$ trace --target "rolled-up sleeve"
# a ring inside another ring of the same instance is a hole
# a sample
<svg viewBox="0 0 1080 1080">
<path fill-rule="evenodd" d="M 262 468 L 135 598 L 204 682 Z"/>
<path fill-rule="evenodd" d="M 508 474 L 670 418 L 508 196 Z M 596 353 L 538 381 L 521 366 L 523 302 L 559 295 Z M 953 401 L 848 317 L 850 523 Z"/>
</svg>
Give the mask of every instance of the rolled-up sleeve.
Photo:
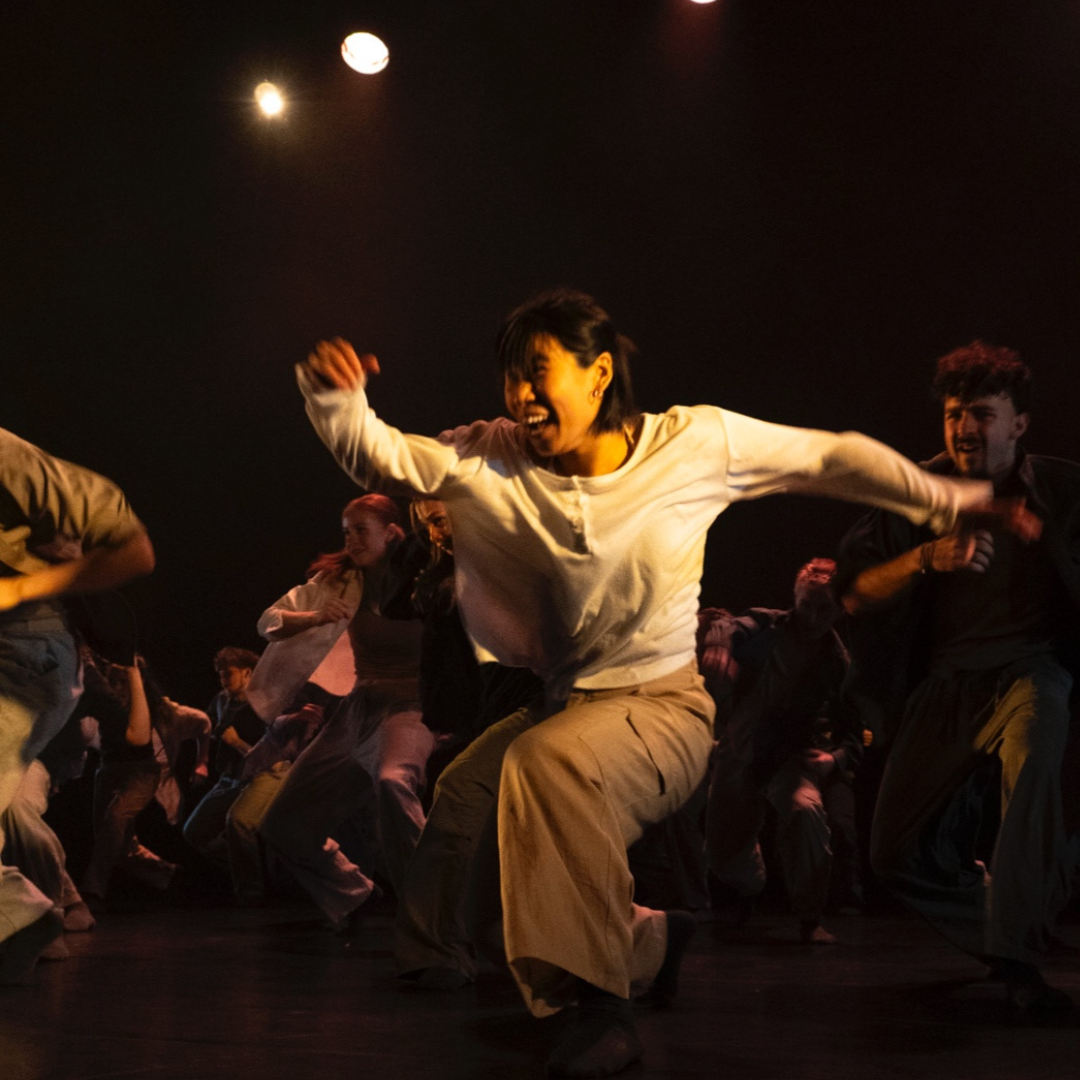
<svg viewBox="0 0 1080 1080">
<path fill-rule="evenodd" d="M 65 561 L 95 548 L 117 548 L 145 529 L 117 485 L 94 471 L 55 457 L 11 433 L 0 430 L 0 518 L 5 561 L 23 573 L 39 569 L 44 564 Z"/>
</svg>

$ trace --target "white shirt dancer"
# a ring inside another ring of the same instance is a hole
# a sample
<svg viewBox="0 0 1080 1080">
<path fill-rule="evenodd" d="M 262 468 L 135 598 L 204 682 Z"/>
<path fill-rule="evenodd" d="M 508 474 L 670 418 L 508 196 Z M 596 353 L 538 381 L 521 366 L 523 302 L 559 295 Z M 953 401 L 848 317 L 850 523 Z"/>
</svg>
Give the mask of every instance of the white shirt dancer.
<svg viewBox="0 0 1080 1080">
<path fill-rule="evenodd" d="M 321 343 L 297 371 L 310 419 L 344 470 L 365 488 L 439 499 L 447 507 L 454 531 L 458 600 L 470 635 L 503 664 L 530 667 L 546 681 L 546 708 L 527 709 L 488 730 L 468 751 L 468 768 L 498 788 L 498 827 L 504 933 L 509 964 L 530 1009 L 541 1017 L 578 998 L 579 1018 L 547 1063 L 551 1075 L 610 1075 L 641 1056 L 629 995 L 654 983 L 662 998 L 672 994 L 687 928 L 662 913 L 635 906 L 625 852 L 646 824 L 661 819 L 687 799 L 703 777 L 712 740 L 712 706 L 694 666 L 694 634 L 706 532 L 730 502 L 780 492 L 819 494 L 884 506 L 945 533 L 961 511 L 990 499 L 988 484 L 944 482 L 867 437 L 776 426 L 710 406 L 677 407 L 658 415 L 639 415 L 632 404 L 627 359 L 632 348 L 595 301 L 580 293 L 558 291 L 532 300 L 509 317 L 498 342 L 509 420 L 480 421 L 433 438 L 403 434 L 377 418 L 364 391 L 379 362 L 340 339 Z"/>
</svg>

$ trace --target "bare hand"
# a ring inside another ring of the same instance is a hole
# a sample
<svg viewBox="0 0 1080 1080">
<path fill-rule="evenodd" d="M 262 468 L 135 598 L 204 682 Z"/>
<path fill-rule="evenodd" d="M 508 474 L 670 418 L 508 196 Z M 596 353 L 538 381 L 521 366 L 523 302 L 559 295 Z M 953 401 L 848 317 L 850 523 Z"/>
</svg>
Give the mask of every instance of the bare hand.
<svg viewBox="0 0 1080 1080">
<path fill-rule="evenodd" d="M 979 504 L 968 508 L 959 515 L 958 522 L 960 532 L 999 528 L 1011 532 L 1025 542 L 1032 542 L 1038 539 L 1042 531 L 1042 522 L 1039 517 L 1026 508 L 1026 499 L 1021 498 L 995 499 L 983 504 Z"/>
<path fill-rule="evenodd" d="M 7 611 L 19 605 L 22 601 L 21 589 L 19 576 L 0 577 L 0 611 Z"/>
<path fill-rule="evenodd" d="M 988 569 L 994 553 L 993 538 L 987 530 L 980 530 L 958 532 L 935 540 L 930 545 L 929 567 L 937 572 L 952 572 L 960 570 L 971 570 L 982 574 Z"/>
<path fill-rule="evenodd" d="M 823 780 L 832 772 L 836 765 L 835 757 L 831 753 L 818 749 L 810 748 L 803 751 L 802 760 L 803 769 L 818 780 Z"/>
<path fill-rule="evenodd" d="M 350 343 L 341 338 L 335 338 L 331 341 L 320 341 L 300 366 L 306 375 L 317 385 L 327 389 L 353 390 L 366 386 L 368 376 L 379 374 L 380 368 L 377 358 L 371 354 L 358 355 Z"/>
<path fill-rule="evenodd" d="M 329 598 L 324 605 L 315 612 L 316 619 L 313 625 L 321 625 L 351 618 L 354 608 L 339 598 Z"/>
</svg>

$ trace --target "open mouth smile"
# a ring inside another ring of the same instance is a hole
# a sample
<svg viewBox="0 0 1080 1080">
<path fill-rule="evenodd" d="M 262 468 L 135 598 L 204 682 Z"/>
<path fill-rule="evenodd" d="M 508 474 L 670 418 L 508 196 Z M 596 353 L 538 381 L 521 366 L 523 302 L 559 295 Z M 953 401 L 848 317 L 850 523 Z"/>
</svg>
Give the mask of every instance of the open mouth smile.
<svg viewBox="0 0 1080 1080">
<path fill-rule="evenodd" d="M 544 427 L 551 423 L 552 418 L 550 412 L 546 410 L 530 410 L 521 417 L 520 422 L 530 435 L 534 435 L 540 433 Z"/>
</svg>

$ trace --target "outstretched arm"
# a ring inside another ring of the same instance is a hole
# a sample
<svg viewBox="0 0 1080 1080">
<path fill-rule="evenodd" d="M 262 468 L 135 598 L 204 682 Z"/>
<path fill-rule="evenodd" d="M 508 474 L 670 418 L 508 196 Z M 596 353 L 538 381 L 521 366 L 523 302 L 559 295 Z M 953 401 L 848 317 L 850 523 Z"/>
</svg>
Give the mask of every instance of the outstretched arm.
<svg viewBox="0 0 1080 1080">
<path fill-rule="evenodd" d="M 19 576 L 0 578 L 0 611 L 8 610 L 22 603 L 114 588 L 134 578 L 148 573 L 153 569 L 155 561 L 152 545 L 146 532 L 141 530 L 115 548 L 95 548 L 83 556 Z"/>
<path fill-rule="evenodd" d="M 723 410 L 728 452 L 726 479 L 734 498 L 755 498 L 781 492 L 820 495 L 871 505 L 900 515 L 943 536 L 962 526 L 970 530 L 1002 525 L 1026 541 L 1038 537 L 1041 527 L 1039 519 L 1024 507 L 1023 500 L 994 500 L 992 484 L 988 481 L 941 476 L 921 468 L 884 444 L 856 432 L 838 433 L 776 425 Z"/>
<path fill-rule="evenodd" d="M 388 494 L 437 497 L 459 460 L 455 448 L 432 438 L 405 434 L 380 420 L 368 404 L 365 388 L 369 376 L 379 373 L 379 363 L 371 354 L 358 354 L 347 341 L 338 338 L 319 343 L 303 363 L 297 365 L 297 378 L 306 399 L 308 415 L 320 437 L 344 470 L 363 488 Z"/>
<path fill-rule="evenodd" d="M 963 509 L 988 502 L 994 496 L 990 482 L 952 479 L 931 474 L 880 442 L 856 432 L 837 433 L 772 424 L 725 411 L 724 418 L 728 441 L 727 482 L 739 498 L 754 498 L 781 492 L 826 496 L 875 506 L 901 515 L 916 524 L 926 524 L 939 536 L 951 531 Z"/>
</svg>

